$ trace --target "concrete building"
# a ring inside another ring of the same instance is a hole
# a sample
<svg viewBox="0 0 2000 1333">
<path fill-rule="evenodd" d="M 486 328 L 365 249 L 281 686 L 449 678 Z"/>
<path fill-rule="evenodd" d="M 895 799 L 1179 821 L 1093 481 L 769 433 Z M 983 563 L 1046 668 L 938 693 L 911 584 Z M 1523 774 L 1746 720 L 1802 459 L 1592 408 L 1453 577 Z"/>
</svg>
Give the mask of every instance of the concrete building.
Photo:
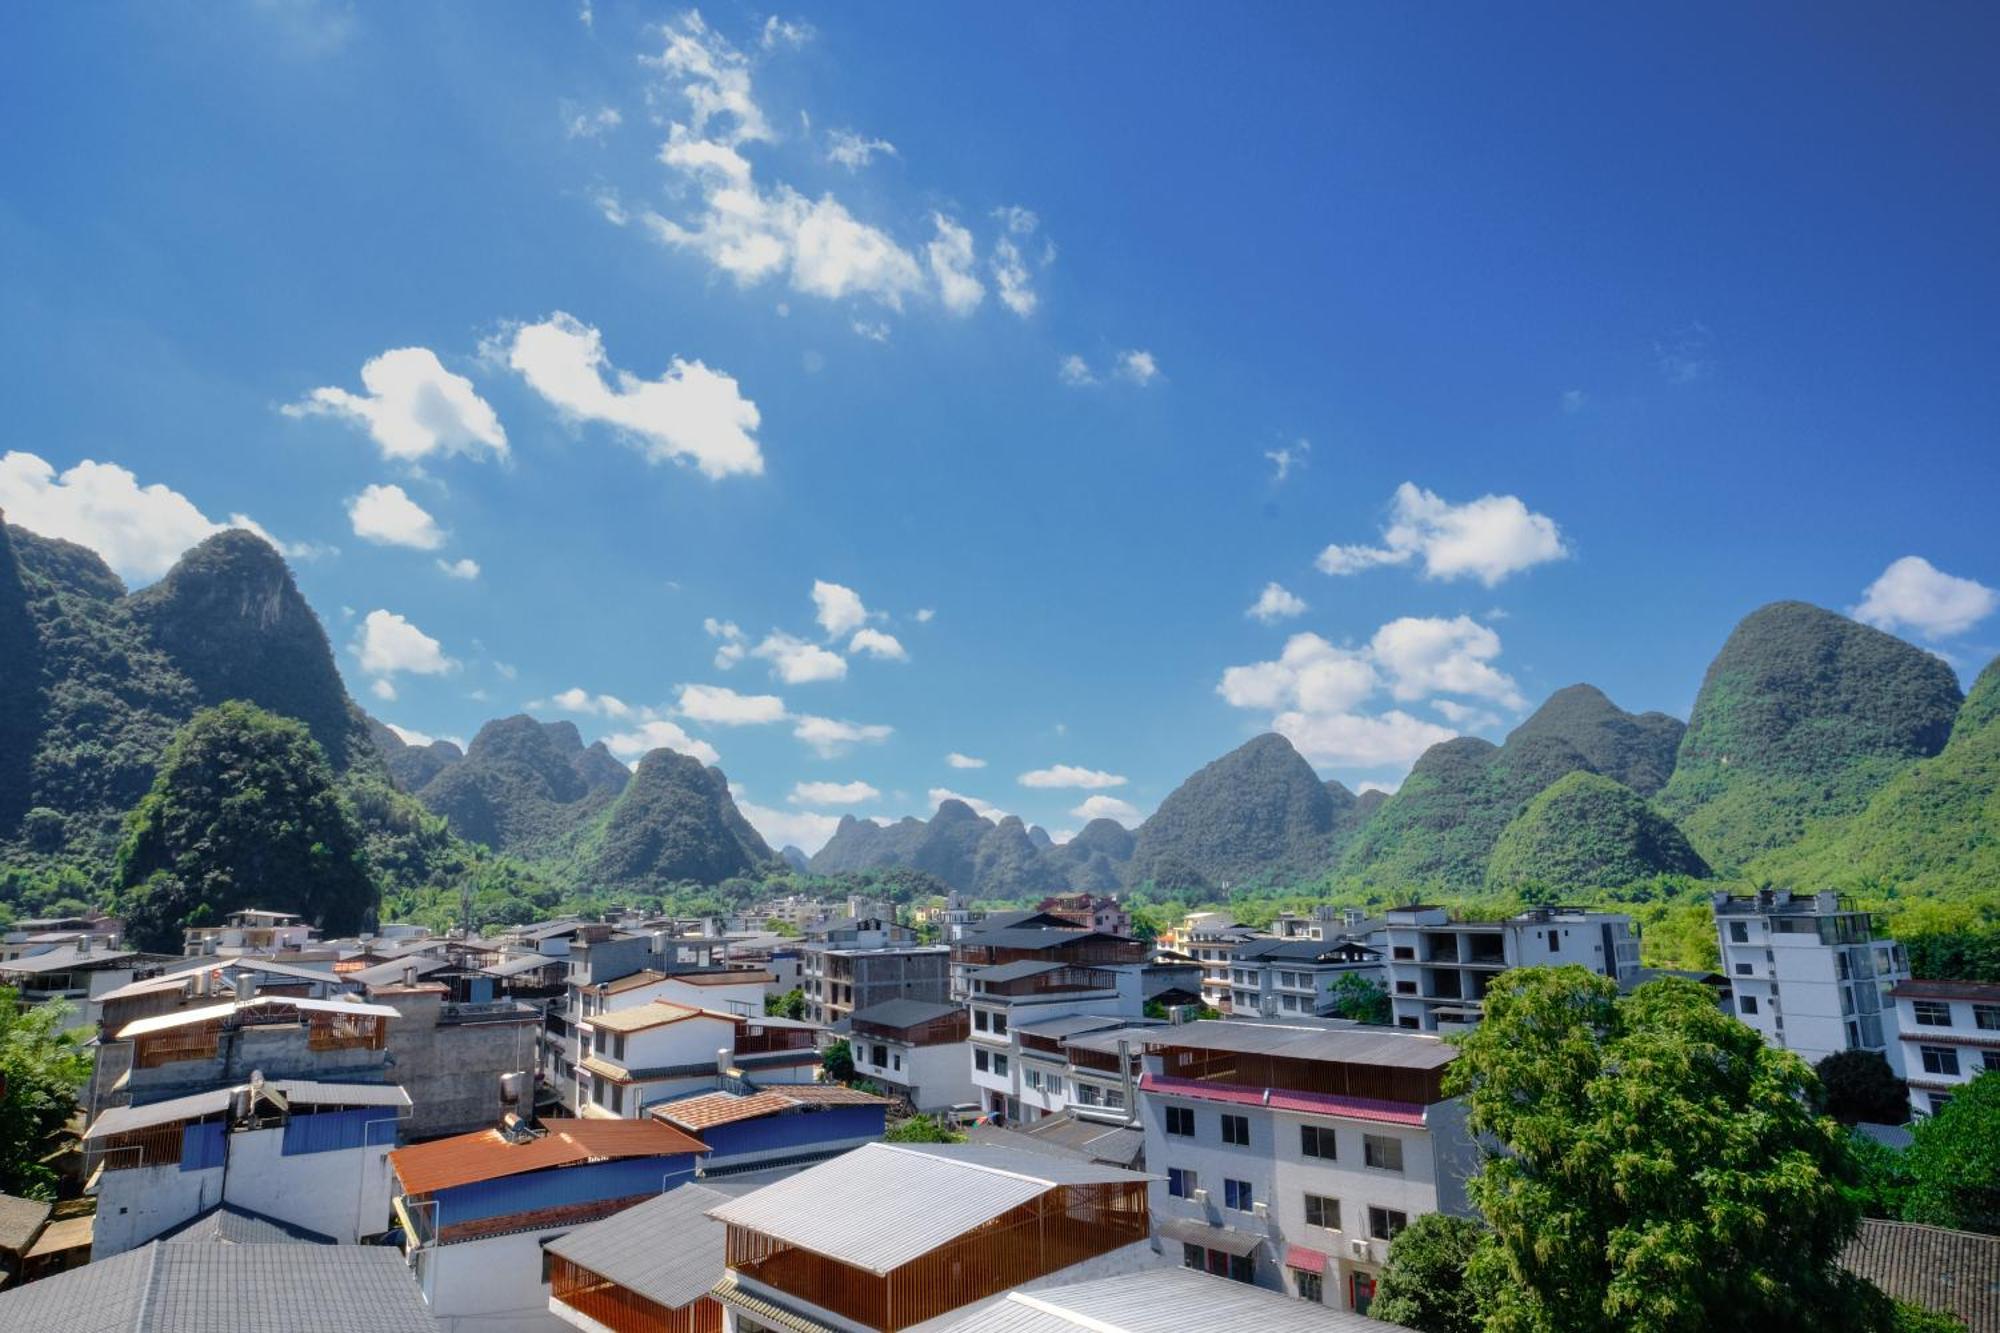
<svg viewBox="0 0 2000 1333">
<path fill-rule="evenodd" d="M 1228 1013 L 1275 1018 L 1331 1015 L 1339 993 L 1336 986 L 1339 977 L 1352 974 L 1386 987 L 1381 950 L 1355 939 L 1336 934 L 1331 938 L 1303 934 L 1290 938 L 1256 939 L 1236 944 L 1229 963 L 1230 995 Z M 1363 922 L 1359 928 L 1364 935 L 1369 927 Z"/>
<path fill-rule="evenodd" d="M 1888 991 L 1894 1007 L 1894 1029 L 1898 1038 L 1890 1054 L 1892 1066 L 1908 1082 L 1912 1115 L 1920 1117 L 1937 1113 L 1957 1089 L 1984 1073 L 2000 1070 L 2000 985 L 1973 982 L 1901 980 Z"/>
<path fill-rule="evenodd" d="M 451 1000 L 443 983 L 371 985 L 366 992 L 370 1002 L 391 1006 L 400 1017 L 386 1027 L 386 1049 L 390 1059 L 389 1078 L 408 1093 L 413 1107 L 404 1137 L 413 1140 L 463 1133 L 498 1122 L 505 1109 L 501 1092 L 503 1076 L 517 1072 L 532 1073 L 538 1065 L 542 1018 L 539 1007 L 509 998 L 469 1003 Z"/>
<path fill-rule="evenodd" d="M 1887 997 L 1894 986 L 1909 977 L 1902 947 L 1889 940 L 1875 940 L 1871 917 L 1834 892 L 1802 895 L 1775 889 L 1739 898 L 1717 892 L 1712 900 L 1724 972 L 1732 984 L 1737 1018 L 1758 1031 L 1769 1044 L 1795 1051 L 1811 1064 L 1840 1049 L 1877 1051 L 1895 1063 L 1894 1003 Z"/>
<path fill-rule="evenodd" d="M 1424 1031 L 1449 1030 L 1479 1021 L 1487 988 L 1498 975 L 1510 967 L 1577 964 L 1599 974 L 1622 982 L 1639 968 L 1639 940 L 1628 915 L 1561 907 L 1536 908 L 1502 921 L 1454 922 L 1442 907 L 1415 905 L 1388 910 L 1369 943 L 1381 950 L 1396 1026 Z"/>
<path fill-rule="evenodd" d="M 94 913 L 77 916 L 16 919 L 0 933 L 0 962 L 65 946 L 75 946 L 87 940 L 96 952 L 116 951 L 122 944 L 124 928 L 123 919 Z"/>
<path fill-rule="evenodd" d="M 315 930 L 297 914 L 257 909 L 241 909 L 229 914 L 221 926 L 187 928 L 184 933 L 184 955 L 190 957 L 230 956 L 240 954 L 276 954 L 303 950 L 313 941 Z"/>
<path fill-rule="evenodd" d="M 751 1079 L 761 1085 L 814 1083 L 820 1070 L 816 1025 L 775 1017 L 746 1018 L 657 1000 L 590 1016 L 580 1023 L 581 1055 L 576 1068 L 577 1116 L 600 1118 L 639 1118 L 656 1102 L 716 1088 L 723 1078 Z"/>
<path fill-rule="evenodd" d="M 802 984 L 808 1017 L 828 1028 L 846 1020 L 856 1011 L 898 999 L 941 1004 L 948 998 L 951 946 L 897 942 L 893 934 L 910 935 L 899 926 L 894 932 L 834 930 L 801 946 Z M 840 942 L 850 935 L 859 937 L 860 943 Z"/>
<path fill-rule="evenodd" d="M 938 1112 L 975 1101 L 969 1043 L 970 1015 L 965 1005 L 898 999 L 857 1011 L 850 1019 L 848 1037 L 857 1076 L 874 1081 L 918 1112 Z"/>
<path fill-rule="evenodd" d="M 1211 913 L 1192 920 L 1176 937 L 1175 950 L 1195 960 L 1201 967 L 1200 997 L 1203 1004 L 1222 1013 L 1230 1012 L 1233 989 L 1233 959 L 1237 949 L 1268 938 L 1263 932 L 1236 923 L 1223 915 Z"/>
<path fill-rule="evenodd" d="M 1084 893 L 1046 897 L 1038 906 L 1037 911 L 1057 917 L 1076 927 L 1106 934 L 1130 936 L 1132 924 L 1130 914 L 1117 899 Z"/>
<path fill-rule="evenodd" d="M 391 1085 L 259 1079 L 160 1102 L 104 1110 L 84 1133 L 86 1177 L 97 1199 L 92 1261 L 123 1253 L 223 1205 L 232 1206 L 348 1245 L 389 1230 L 390 1183 L 386 1160 L 411 1105 L 405 1092 Z"/>
<path fill-rule="evenodd" d="M 175 961 L 171 957 L 102 944 L 95 933 L 83 933 L 67 943 L 32 946 L 33 950 L 0 963 L 0 983 L 18 990 L 21 1004 L 32 1005 L 59 999 L 73 1004 L 75 1011 L 69 1026 L 77 1029 L 97 1024 L 101 1019 L 100 997 Z"/>
<path fill-rule="evenodd" d="M 890 1100 L 836 1084 L 805 1084 L 755 1090 L 739 1082 L 730 1087 L 652 1105 L 650 1116 L 702 1140 L 709 1148 L 698 1164 L 703 1179 L 808 1165 L 882 1139 Z"/>
<path fill-rule="evenodd" d="M 1151 1204 L 1159 1236 L 1186 1265 L 1330 1306 L 1366 1313 L 1392 1239 L 1412 1218 L 1431 1211 L 1468 1212 L 1463 1183 L 1478 1167 L 1460 1104 L 1445 1101 L 1440 1084 L 1455 1049 L 1436 1036 L 1377 1028 L 1290 1025 L 1224 1020 L 1154 1028 L 1146 1047 L 1141 1094 L 1147 1170 L 1153 1179 Z"/>
<path fill-rule="evenodd" d="M 400 1149 L 389 1156 L 395 1179 L 394 1215 L 404 1234 L 406 1255 L 419 1288 L 444 1333 L 544 1333 L 554 1325 L 541 1246 L 571 1230 L 670 1192 L 693 1178 L 704 1143 L 655 1120 L 555 1121 L 539 1131 L 517 1124 Z"/>
</svg>

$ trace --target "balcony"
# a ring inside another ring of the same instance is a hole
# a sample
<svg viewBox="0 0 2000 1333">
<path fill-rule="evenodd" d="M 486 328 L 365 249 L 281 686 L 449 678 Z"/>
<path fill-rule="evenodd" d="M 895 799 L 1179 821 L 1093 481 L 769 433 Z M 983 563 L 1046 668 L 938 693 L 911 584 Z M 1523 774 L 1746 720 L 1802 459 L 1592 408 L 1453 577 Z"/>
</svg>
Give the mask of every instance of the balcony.
<svg viewBox="0 0 2000 1333">
<path fill-rule="evenodd" d="M 469 1024 L 535 1021 L 541 1016 L 534 1006 L 515 1000 L 500 1000 L 485 1002 L 448 1002 L 442 1005 L 438 1021 L 442 1024 Z"/>
</svg>

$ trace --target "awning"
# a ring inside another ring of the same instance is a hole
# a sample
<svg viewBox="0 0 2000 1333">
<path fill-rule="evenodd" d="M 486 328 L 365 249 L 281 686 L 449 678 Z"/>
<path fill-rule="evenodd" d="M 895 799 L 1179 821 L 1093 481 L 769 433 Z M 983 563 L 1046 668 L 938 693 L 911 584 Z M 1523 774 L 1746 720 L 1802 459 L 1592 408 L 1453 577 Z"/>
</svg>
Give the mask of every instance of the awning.
<svg viewBox="0 0 2000 1333">
<path fill-rule="evenodd" d="M 1285 1260 L 1285 1266 L 1299 1271 L 1316 1274 L 1324 1274 L 1329 1258 L 1323 1253 L 1306 1247 L 1295 1245 L 1288 1245 Z"/>
<path fill-rule="evenodd" d="M 1219 1226 L 1213 1226 L 1193 1219 L 1170 1219 L 1160 1222 L 1159 1231 L 1162 1236 L 1179 1242 L 1201 1246 L 1237 1256 L 1248 1255 L 1257 1249 L 1264 1241 L 1265 1237 L 1252 1233 Z"/>
</svg>

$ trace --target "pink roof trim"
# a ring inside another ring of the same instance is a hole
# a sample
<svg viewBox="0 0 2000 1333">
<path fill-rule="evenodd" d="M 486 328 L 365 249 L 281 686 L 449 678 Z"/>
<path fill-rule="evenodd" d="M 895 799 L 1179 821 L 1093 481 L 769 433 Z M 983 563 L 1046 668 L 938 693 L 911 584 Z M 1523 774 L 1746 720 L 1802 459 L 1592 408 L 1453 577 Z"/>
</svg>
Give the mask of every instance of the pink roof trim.
<svg viewBox="0 0 2000 1333">
<path fill-rule="evenodd" d="M 1216 1102 L 1263 1107 L 1270 1109 L 1420 1127 L 1425 1124 L 1425 1108 L 1419 1105 L 1365 1098 L 1261 1088 L 1172 1077 L 1147 1072 L 1140 1080 L 1141 1090 Z"/>
</svg>

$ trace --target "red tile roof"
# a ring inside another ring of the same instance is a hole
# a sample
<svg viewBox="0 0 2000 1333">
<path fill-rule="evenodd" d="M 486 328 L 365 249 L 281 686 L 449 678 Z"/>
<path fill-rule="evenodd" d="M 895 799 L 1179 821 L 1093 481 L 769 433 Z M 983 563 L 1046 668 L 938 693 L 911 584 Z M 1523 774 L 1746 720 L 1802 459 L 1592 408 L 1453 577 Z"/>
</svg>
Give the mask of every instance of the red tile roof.
<svg viewBox="0 0 2000 1333">
<path fill-rule="evenodd" d="M 695 1132 L 708 1128 L 788 1112 L 806 1106 L 849 1105 L 890 1105 L 890 1099 L 838 1085 L 808 1084 L 764 1089 L 748 1096 L 721 1091 L 685 1098 L 654 1106 L 649 1113 L 667 1122 Z"/>
<path fill-rule="evenodd" d="M 546 1122 L 546 1133 L 525 1143 L 513 1143 L 494 1130 L 485 1130 L 399 1149 L 388 1156 L 405 1194 L 420 1195 L 489 1179 L 607 1159 L 706 1152 L 707 1144 L 669 1125 L 649 1120 L 563 1120 Z"/>
<path fill-rule="evenodd" d="M 1367 1098 L 1302 1092 L 1210 1082 L 1158 1075 L 1149 1072 L 1142 1076 L 1140 1086 L 1143 1091 L 1224 1103 L 1262 1107 L 1277 1110 L 1420 1127 L 1425 1124 L 1424 1108 L 1420 1105 Z"/>
</svg>

